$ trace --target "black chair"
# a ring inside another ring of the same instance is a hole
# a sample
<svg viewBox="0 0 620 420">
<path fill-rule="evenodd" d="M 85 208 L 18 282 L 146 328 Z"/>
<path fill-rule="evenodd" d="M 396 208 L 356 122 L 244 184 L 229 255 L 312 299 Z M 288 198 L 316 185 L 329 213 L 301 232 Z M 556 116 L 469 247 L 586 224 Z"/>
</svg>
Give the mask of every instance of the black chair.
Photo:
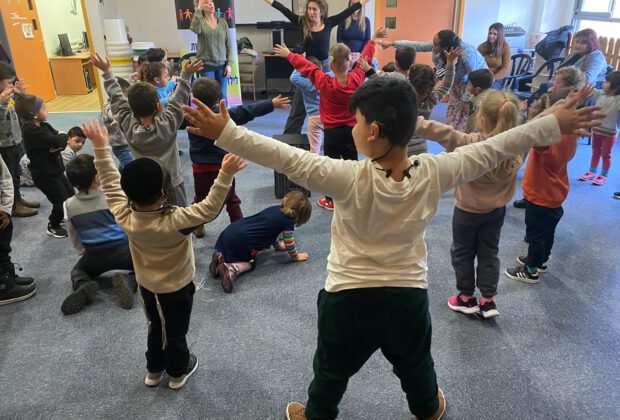
<svg viewBox="0 0 620 420">
<path fill-rule="evenodd" d="M 531 87 L 527 88 L 530 90 L 520 90 L 527 82 L 532 82 L 534 79 L 542 74 L 547 77 L 547 83 L 553 78 L 558 65 L 566 59 L 562 57 L 557 58 L 554 58 L 547 61 L 537 69 L 535 73 L 531 74 L 527 74 L 515 77 L 512 86 L 513 93 L 521 100 L 527 100 L 535 93 L 531 91 Z M 548 73 L 542 73 L 546 71 Z"/>
<path fill-rule="evenodd" d="M 529 71 L 532 65 L 532 59 L 531 55 L 525 54 L 516 54 L 511 57 L 511 69 L 510 74 L 503 79 L 501 87 L 502 90 L 512 89 L 513 86 L 516 79 L 516 77 L 524 75 Z"/>
</svg>

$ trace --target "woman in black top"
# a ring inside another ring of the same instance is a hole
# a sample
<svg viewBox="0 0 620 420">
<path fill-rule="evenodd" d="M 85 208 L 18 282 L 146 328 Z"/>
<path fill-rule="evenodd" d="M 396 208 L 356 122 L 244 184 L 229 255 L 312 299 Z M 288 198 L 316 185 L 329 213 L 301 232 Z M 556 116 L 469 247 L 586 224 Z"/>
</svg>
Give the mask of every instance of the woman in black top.
<svg viewBox="0 0 620 420">
<path fill-rule="evenodd" d="M 361 0 L 337 15 L 328 17 L 328 5 L 326 0 L 307 0 L 304 16 L 297 15 L 276 0 L 264 0 L 278 10 L 303 32 L 303 48 L 307 57 L 313 56 L 323 62 L 323 71 L 329 71 L 329 53 L 331 31 L 369 1 L 370 0 Z M 294 97 L 284 131 L 285 134 L 300 134 L 306 115 L 301 92 L 297 90 Z"/>
</svg>

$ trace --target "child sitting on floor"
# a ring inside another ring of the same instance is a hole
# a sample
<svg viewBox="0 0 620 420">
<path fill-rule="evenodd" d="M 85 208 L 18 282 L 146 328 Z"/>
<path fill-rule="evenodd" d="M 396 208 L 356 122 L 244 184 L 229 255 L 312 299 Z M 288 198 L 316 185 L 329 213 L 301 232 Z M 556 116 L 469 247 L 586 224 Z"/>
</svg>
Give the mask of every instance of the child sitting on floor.
<svg viewBox="0 0 620 420">
<path fill-rule="evenodd" d="M 94 146 L 95 164 L 103 192 L 110 210 L 118 223 L 127 233 L 138 285 L 148 323 L 147 353 L 147 374 L 144 381 L 146 386 L 159 386 L 166 371 L 171 376 L 168 386 L 173 389 L 181 389 L 198 367 L 197 357 L 189 352 L 186 337 L 188 331 L 195 288 L 193 281 L 195 264 L 191 233 L 198 225 L 209 222 L 216 218 L 223 206 L 234 174 L 246 166 L 242 158 L 229 154 L 224 158 L 221 170 L 206 200 L 188 207 L 177 207 L 172 204 L 174 191 L 167 172 L 161 164 L 149 158 L 138 158 L 126 166 L 121 176 L 114 163 L 107 141 L 107 133 L 99 128 L 99 124 L 91 121 L 88 127 L 84 124 L 84 131 Z"/>
<path fill-rule="evenodd" d="M 104 86 L 109 96 L 113 115 L 126 137 L 134 158 L 149 157 L 159 160 L 170 173 L 172 185 L 175 190 L 175 204 L 179 206 L 187 206 L 187 202 L 177 144 L 177 131 L 183 122 L 183 114 L 181 106 L 188 103 L 190 94 L 190 88 L 189 81 L 192 74 L 201 70 L 203 66 L 201 61 L 196 60 L 186 65 L 178 81 L 178 86 L 171 98 L 169 104 L 164 110 L 154 86 L 148 83 L 139 83 L 129 88 L 127 98 L 125 98 L 119 85 L 111 71 L 111 65 L 109 59 L 103 61 L 98 55 L 91 55 L 90 62 L 103 72 Z"/>
<path fill-rule="evenodd" d="M 481 314 L 483 318 L 490 318 L 499 315 L 494 301 L 500 276 L 500 262 L 497 255 L 501 231 L 506 211 L 505 206 L 515 193 L 517 172 L 523 163 L 524 157 L 520 155 L 504 161 L 495 169 L 479 178 L 466 184 L 457 186 L 455 190 L 455 205 L 452 226 L 453 242 L 450 250 L 452 265 L 455 271 L 458 294 L 448 299 L 449 309 L 466 314 Z M 478 122 L 477 126 L 478 132 L 469 134 L 459 132 L 446 125 L 433 121 L 426 121 L 418 116 L 416 132 L 419 136 L 438 142 L 449 152 L 466 145 L 480 142 L 517 126 L 519 121 L 519 102 L 512 94 L 502 91 L 490 91 L 484 98 L 477 113 Z M 474 295 L 477 287 L 482 296 L 478 303 Z"/>
<path fill-rule="evenodd" d="M 225 293 L 232 293 L 236 278 L 241 274 L 254 268 L 257 252 L 273 247 L 278 251 L 287 251 L 291 260 L 298 262 L 307 261 L 308 253 L 298 253 L 295 243 L 294 227 L 303 225 L 310 219 L 312 207 L 304 193 L 299 191 L 293 191 L 286 194 L 280 205 L 270 207 L 252 216 L 242 219 L 230 224 L 220 235 L 215 245 L 215 250 L 209 268 L 211 275 L 215 278 L 221 277 L 221 284 Z M 282 240 L 277 239 L 282 234 Z"/>
<path fill-rule="evenodd" d="M 74 195 L 74 190 L 64 174 L 65 170 L 61 156 L 61 152 L 67 147 L 68 135 L 57 131 L 47 121 L 47 113 L 44 101 L 40 97 L 24 94 L 16 97 L 15 108 L 17 114 L 23 122 L 23 141 L 26 153 L 30 161 L 28 167 L 32 175 L 33 183 L 46 197 L 52 203 L 52 210 L 50 214 L 46 232 L 50 236 L 56 238 L 66 238 L 69 234 L 60 224 L 63 219 L 63 204 L 65 200 Z"/>
<path fill-rule="evenodd" d="M 116 270 L 133 271 L 133 265 L 127 237 L 125 233 L 116 222 L 106 203 L 104 195 L 99 189 L 100 183 L 92 155 L 82 154 L 73 159 L 66 165 L 66 174 L 71 184 L 79 192 L 64 203 L 64 211 L 69 237 L 81 257 L 70 272 L 73 291 L 62 303 L 61 310 L 63 314 L 68 315 L 79 312 L 88 304 L 94 301 L 99 284 L 95 279 L 108 271 Z M 122 274 L 116 274 L 113 278 L 112 282 L 120 308 L 129 309 L 133 306 L 133 291 Z M 131 283 L 135 283 L 132 277 Z"/>
<path fill-rule="evenodd" d="M 190 154 L 195 191 L 194 202 L 200 202 L 207 196 L 221 168 L 222 160 L 227 152 L 213 145 L 213 140 L 205 139 L 192 133 L 188 133 L 190 145 Z M 232 120 L 239 125 L 244 125 L 256 118 L 271 113 L 275 109 L 287 109 L 290 105 L 290 99 L 278 96 L 272 100 L 259 101 L 255 104 L 238 106 L 230 109 L 229 112 Z M 217 110 L 221 93 L 220 83 L 213 79 L 204 77 L 195 80 L 192 86 L 192 95 L 205 104 Z M 226 202 L 226 209 L 232 223 L 244 217 L 240 208 L 241 201 L 235 191 L 235 181 L 234 178 Z M 204 229 L 202 225 L 193 232 L 200 238 L 204 236 Z"/>
<path fill-rule="evenodd" d="M 313 362 L 314 378 L 309 388 L 309 404 L 292 403 L 287 406 L 287 418 L 335 418 L 349 380 L 379 348 L 392 365 L 406 394 L 411 412 L 420 418 L 437 420 L 444 414 L 446 397 L 438 387 L 431 351 L 431 325 L 427 287 L 427 256 L 424 234 L 437 209 L 441 195 L 458 185 L 475 180 L 496 167 L 501 161 L 524 153 L 535 144 L 545 146 L 558 142 L 562 133 L 573 134 L 581 128 L 595 126 L 592 120 L 603 116 L 592 114 L 592 108 L 573 109 L 574 101 L 567 102 L 552 115 L 513 129 L 482 142 L 462 147 L 451 153 L 424 154 L 408 159 L 406 146 L 415 129 L 417 104 L 414 89 L 408 82 L 385 78 L 377 78 L 362 85 L 351 98 L 350 109 L 355 112 L 356 123 L 352 132 L 357 148 L 368 159 L 361 161 L 333 159 L 316 155 L 235 126 L 228 116 L 222 100 L 220 115 L 196 100 L 197 109 L 185 106 L 186 118 L 194 126 L 187 129 L 206 138 L 215 138 L 217 146 L 237 153 L 287 176 L 291 181 L 312 191 L 329 195 L 335 200 L 327 280 L 318 297 L 318 345 Z"/>
</svg>

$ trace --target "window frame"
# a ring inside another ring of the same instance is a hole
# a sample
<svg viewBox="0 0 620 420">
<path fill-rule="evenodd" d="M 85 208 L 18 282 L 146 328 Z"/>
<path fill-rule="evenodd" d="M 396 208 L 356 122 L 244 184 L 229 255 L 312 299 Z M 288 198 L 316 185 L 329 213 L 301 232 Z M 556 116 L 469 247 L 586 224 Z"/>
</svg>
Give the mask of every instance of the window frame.
<svg viewBox="0 0 620 420">
<path fill-rule="evenodd" d="M 608 0 L 609 4 L 608 11 L 606 12 L 585 12 L 581 10 L 583 6 L 584 0 L 576 0 L 574 13 L 573 20 L 573 24 L 577 24 L 577 21 L 584 20 L 592 21 L 609 22 L 620 22 L 620 0 Z M 618 16 L 614 18 L 614 11 L 618 8 Z"/>
</svg>

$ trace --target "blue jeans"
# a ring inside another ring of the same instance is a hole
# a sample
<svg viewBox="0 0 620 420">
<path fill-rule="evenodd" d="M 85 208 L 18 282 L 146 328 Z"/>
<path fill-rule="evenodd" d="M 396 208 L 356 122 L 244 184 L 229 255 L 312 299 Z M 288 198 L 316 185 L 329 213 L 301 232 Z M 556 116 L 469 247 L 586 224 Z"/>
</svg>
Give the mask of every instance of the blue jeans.
<svg viewBox="0 0 620 420">
<path fill-rule="evenodd" d="M 223 65 L 221 66 L 205 66 L 203 70 L 200 74 L 201 77 L 208 77 L 215 80 L 220 84 L 221 90 L 221 99 L 227 99 L 227 86 L 228 78 L 224 75 L 225 71 L 225 66 Z"/>
<path fill-rule="evenodd" d="M 122 171 L 125 166 L 133 160 L 133 157 L 130 150 L 128 145 L 122 145 L 120 146 L 112 146 L 112 151 L 119 161 L 119 172 Z"/>
</svg>

